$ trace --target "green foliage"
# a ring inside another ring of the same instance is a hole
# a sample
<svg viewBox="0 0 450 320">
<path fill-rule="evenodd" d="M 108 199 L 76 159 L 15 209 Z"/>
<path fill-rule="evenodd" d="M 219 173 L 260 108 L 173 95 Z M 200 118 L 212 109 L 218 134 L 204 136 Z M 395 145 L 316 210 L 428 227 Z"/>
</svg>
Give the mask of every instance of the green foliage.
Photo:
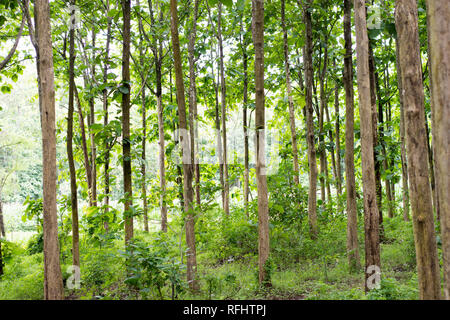
<svg viewBox="0 0 450 320">
<path fill-rule="evenodd" d="M 371 300 L 414 300 L 418 299 L 418 294 L 417 283 L 408 283 L 407 285 L 403 285 L 395 279 L 381 277 L 381 284 L 379 289 L 374 289 L 369 291 L 367 298 Z"/>
<path fill-rule="evenodd" d="M 33 235 L 29 240 L 27 245 L 27 249 L 26 249 L 28 254 L 32 255 L 43 252 L 43 234 L 41 231 L 41 233 Z"/>
<path fill-rule="evenodd" d="M 186 285 L 182 279 L 182 271 L 185 267 L 174 259 L 166 256 L 168 250 L 165 246 L 165 243 L 156 243 L 150 246 L 138 241 L 134 241 L 129 243 L 125 252 L 121 252 L 126 261 L 126 265 L 128 276 L 125 280 L 125 283 L 134 288 L 138 289 L 144 299 L 153 298 L 157 296 L 162 300 L 165 298 L 165 293 L 168 289 L 171 293 L 171 298 L 174 299 L 185 290 Z"/>
</svg>

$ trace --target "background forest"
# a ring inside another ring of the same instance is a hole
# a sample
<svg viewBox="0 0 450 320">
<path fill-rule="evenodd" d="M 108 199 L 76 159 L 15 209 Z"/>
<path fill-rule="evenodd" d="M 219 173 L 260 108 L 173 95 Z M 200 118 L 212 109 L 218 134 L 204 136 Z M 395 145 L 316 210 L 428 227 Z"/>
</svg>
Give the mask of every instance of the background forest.
<svg viewBox="0 0 450 320">
<path fill-rule="evenodd" d="M 450 4 L 447 0 L 131 0 L 0 0 L 0 299 L 382 299 L 450 299 L 450 217 L 448 197 Z"/>
</svg>

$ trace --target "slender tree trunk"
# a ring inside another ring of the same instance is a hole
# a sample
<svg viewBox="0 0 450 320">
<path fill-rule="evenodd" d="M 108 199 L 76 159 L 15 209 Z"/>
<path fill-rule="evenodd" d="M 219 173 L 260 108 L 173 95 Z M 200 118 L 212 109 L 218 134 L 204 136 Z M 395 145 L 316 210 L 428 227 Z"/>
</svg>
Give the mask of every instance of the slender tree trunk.
<svg viewBox="0 0 450 320">
<path fill-rule="evenodd" d="M 411 205 L 415 240 L 420 299 L 441 299 L 439 264 L 438 260 L 433 217 L 432 197 L 429 183 L 427 157 L 428 155 L 424 114 L 424 95 L 422 81 L 422 75 L 420 59 L 420 48 L 418 30 L 418 18 L 417 5 L 415 0 L 396 1 L 395 18 L 399 47 L 399 59 L 401 70 L 405 111 L 406 143 L 408 158 L 408 172 L 410 184 Z"/>
<path fill-rule="evenodd" d="M 342 178 L 341 159 L 340 130 L 340 126 L 339 103 L 339 87 L 337 83 L 335 85 L 335 104 L 334 102 L 336 119 L 335 122 L 335 133 L 336 139 L 335 137 L 336 153 L 336 172 L 335 176 L 336 180 L 337 195 L 338 201 L 338 211 L 340 211 L 340 197 L 342 193 Z M 335 59 L 333 59 L 334 70 L 336 70 L 336 66 Z"/>
<path fill-rule="evenodd" d="M 259 284 L 270 285 L 270 280 L 266 271 L 266 263 L 269 256 L 270 249 L 269 230 L 268 193 L 267 186 L 265 156 L 265 116 L 264 77 L 264 0 L 252 0 L 252 33 L 255 52 L 255 115 L 256 137 L 256 172 L 258 199 L 258 222 L 259 242 L 258 246 L 259 264 Z"/>
<path fill-rule="evenodd" d="M 317 189 L 317 169 L 315 143 L 313 113 L 314 113 L 312 99 L 313 77 L 312 50 L 312 30 L 311 13 L 309 10 L 312 4 L 312 0 L 307 0 L 304 9 L 303 7 L 305 26 L 305 36 L 306 34 L 304 62 L 305 60 L 305 80 L 306 84 L 305 89 L 306 111 L 307 139 L 308 153 L 309 175 L 308 209 L 308 216 L 311 238 L 316 239 L 318 234 L 317 217 L 316 191 Z"/>
<path fill-rule="evenodd" d="M 213 50 L 213 46 L 211 46 L 210 56 L 211 58 L 211 65 L 212 73 L 213 77 L 212 77 L 215 96 L 215 124 L 217 139 L 216 144 L 217 142 L 217 150 L 216 154 L 218 155 L 219 164 L 220 184 L 222 186 L 224 185 L 224 175 L 223 168 L 222 163 L 223 165 L 222 148 L 222 143 L 220 131 L 220 115 L 219 104 L 218 89 L 218 85 L 219 79 L 218 79 L 216 84 L 215 76 L 214 63 Z M 222 203 L 224 202 L 224 190 L 222 187 Z M 210 21 L 212 29 L 214 27 Z M 219 69 L 217 76 L 219 77 Z"/>
<path fill-rule="evenodd" d="M 327 37 L 325 37 L 325 43 L 323 61 L 323 69 L 319 72 L 320 97 L 319 126 L 319 149 L 320 169 L 320 173 L 321 195 L 322 205 L 324 205 L 326 201 L 326 197 L 328 184 L 328 170 L 327 157 L 325 145 L 324 119 L 325 113 L 325 108 L 328 102 L 328 98 L 326 92 L 326 88 L 325 79 L 328 68 L 328 58 Z"/>
<path fill-rule="evenodd" d="M 344 0 L 344 29 L 345 51 L 343 77 L 343 81 L 345 92 L 345 102 L 346 106 L 345 121 L 345 164 L 346 186 L 346 199 L 347 221 L 347 252 L 350 269 L 353 271 L 360 268 L 359 248 L 358 244 L 357 223 L 356 188 L 355 177 L 354 150 L 354 102 L 353 79 L 352 54 L 351 23 L 351 13 L 352 5 L 351 0 Z"/>
<path fill-rule="evenodd" d="M 78 210 L 76 173 L 73 154 L 73 124 L 74 102 L 74 88 L 75 84 L 74 79 L 74 65 L 75 59 L 74 34 L 74 30 L 72 27 L 69 32 L 69 57 L 69 98 L 68 107 L 67 130 L 67 150 L 70 178 L 71 200 L 72 222 L 72 245 L 73 265 L 80 267 L 79 242 Z M 71 0 L 71 5 L 75 6 L 75 0 Z M 71 14 L 72 17 L 76 12 L 72 11 Z"/>
<path fill-rule="evenodd" d="M 5 227 L 3 217 L 3 202 L 1 192 L 0 190 L 0 237 L 6 237 Z"/>
<path fill-rule="evenodd" d="M 337 170 L 336 165 L 335 150 L 333 146 L 331 146 L 331 150 L 330 152 L 332 167 L 333 175 L 336 182 L 337 180 Z M 330 204 L 331 202 L 331 191 L 330 182 L 328 178 L 328 164 L 327 166 L 327 171 L 326 169 L 327 175 L 326 173 L 327 179 L 327 190 L 328 200 Z M 326 120 L 329 124 L 331 122 L 330 119 L 328 104 L 325 104 L 325 112 Z M 330 141 L 334 141 L 333 132 L 331 129 L 328 129 L 328 134 Z"/>
<path fill-rule="evenodd" d="M 146 125 L 146 104 L 145 85 L 142 89 L 141 97 L 142 105 L 142 125 L 143 129 L 142 144 L 142 156 L 141 154 L 142 162 L 141 166 L 142 182 L 142 186 L 141 184 L 142 191 L 143 209 L 144 229 L 147 233 L 149 231 L 148 218 L 148 207 L 147 196 L 146 173 L 146 144 L 147 140 L 146 138 L 147 134 Z"/>
<path fill-rule="evenodd" d="M 1 241 L 3 237 L 6 237 L 5 229 L 3 219 L 3 205 L 2 201 L 1 192 L 0 193 L 0 280 L 1 278 L 1 277 L 4 273 L 4 269 L 2 253 L 2 241 Z"/>
<path fill-rule="evenodd" d="M 244 34 L 242 22 L 243 18 L 242 16 L 241 21 L 241 33 L 244 40 L 241 40 L 241 44 L 243 60 L 243 71 L 244 75 L 243 88 L 243 121 L 244 143 L 244 202 L 245 212 L 248 218 L 249 214 L 248 208 L 249 194 L 249 153 L 248 130 L 247 112 L 248 98 L 248 65 L 247 42 Z"/>
<path fill-rule="evenodd" d="M 377 208 L 379 213 L 378 215 L 379 219 L 379 231 L 381 241 L 384 237 L 383 218 L 382 205 L 382 195 L 381 172 L 381 162 L 376 159 L 379 153 L 377 146 L 379 145 L 378 132 L 378 114 L 377 109 L 376 86 L 376 69 L 372 47 L 370 41 L 368 41 L 369 63 L 370 87 L 370 92 L 372 124 L 374 164 L 375 176 Z"/>
<path fill-rule="evenodd" d="M 109 165 L 110 163 L 110 143 L 106 142 L 105 141 L 104 171 L 104 181 L 105 187 L 104 191 L 105 195 L 104 199 L 105 211 L 105 215 L 107 215 L 109 211 L 110 189 Z M 108 20 L 107 27 L 107 34 L 105 50 L 105 59 L 103 73 L 103 82 L 106 84 L 108 81 L 108 73 L 109 55 L 111 35 L 111 17 L 109 17 L 110 7 L 109 0 L 106 0 L 106 15 Z M 105 127 L 109 124 L 108 116 L 108 93 L 106 88 L 102 91 L 103 97 L 104 126 Z M 109 221 L 104 221 L 104 227 L 107 232 L 109 228 Z"/>
<path fill-rule="evenodd" d="M 192 186 L 193 168 L 193 164 L 186 160 L 184 155 L 189 153 L 184 151 L 189 149 L 190 144 L 188 134 L 180 137 L 183 151 L 184 209 L 186 216 L 185 224 L 186 228 L 186 242 L 188 247 L 187 262 L 187 281 L 191 290 L 198 290 L 199 287 L 196 275 L 197 270 L 195 240 L 195 223 L 192 204 L 193 200 L 193 190 Z M 183 74 L 178 31 L 178 23 L 177 0 L 170 0 L 171 24 L 172 46 L 175 71 L 178 109 L 179 115 L 179 124 L 180 130 L 187 132 L 187 122 L 184 87 Z M 187 142 L 182 140 L 188 138 Z"/>
<path fill-rule="evenodd" d="M 165 199 L 166 187 L 165 162 L 165 148 L 164 125 L 164 109 L 162 103 L 162 61 L 163 57 L 162 52 L 162 46 L 161 39 L 154 34 L 153 50 L 154 58 L 156 82 L 156 94 L 157 106 L 159 149 L 159 176 L 161 193 L 160 198 L 161 231 L 167 232 L 167 207 Z M 155 22 L 153 14 L 153 5 L 151 0 L 148 1 L 150 11 L 151 27 L 155 29 Z M 160 22 L 163 22 L 163 12 L 160 7 Z M 170 95 L 172 101 L 172 96 L 171 77 L 170 78 Z"/>
<path fill-rule="evenodd" d="M 146 78 L 141 77 L 142 83 L 141 99 L 142 111 L 142 152 L 141 157 L 142 161 L 141 166 L 141 193 L 143 204 L 143 209 L 144 231 L 149 233 L 148 214 L 147 188 L 146 179 L 146 154 L 147 132 L 147 124 L 146 117 L 147 119 L 146 107 L 147 109 L 146 100 L 145 84 Z M 140 39 L 139 50 L 140 63 L 143 68 L 145 63 L 144 59 L 143 42 L 144 33 L 141 16 L 140 15 L 138 19 L 139 29 L 139 37 Z M 152 25 L 153 23 L 153 18 L 152 9 L 150 6 Z M 157 54 L 155 55 L 155 50 L 153 47 L 154 54 L 157 59 Z M 140 5 L 139 1 L 137 1 L 137 5 Z M 151 6 L 151 1 L 149 3 Z"/>
<path fill-rule="evenodd" d="M 81 134 L 82 149 L 84 158 L 84 164 L 86 175 L 86 179 L 88 187 L 88 190 L 91 190 L 92 182 L 92 175 L 88 173 L 91 173 L 91 169 L 88 150 L 87 143 L 86 133 L 84 121 L 84 117 L 81 104 L 80 98 L 77 87 L 74 86 L 75 99 L 77 103 L 77 110 L 79 117 L 79 122 Z M 93 205 L 91 194 L 89 191 L 89 206 Z"/>
<path fill-rule="evenodd" d="M 299 183 L 299 164 L 298 155 L 297 138 L 295 122 L 295 115 L 291 84 L 290 74 L 289 53 L 286 22 L 285 21 L 285 0 L 281 0 L 281 20 L 283 32 L 284 56 L 285 71 L 287 96 L 288 96 L 289 114 L 289 121 L 291 133 L 291 137 L 293 157 L 294 178 L 294 182 L 297 186 Z"/>
<path fill-rule="evenodd" d="M 133 218 L 131 209 L 132 203 L 132 180 L 131 157 L 130 128 L 130 63 L 130 22 L 131 0 L 122 0 L 123 22 L 123 31 L 122 80 L 122 85 L 125 89 L 127 93 L 122 93 L 122 102 L 121 106 L 122 110 L 122 134 L 123 156 L 123 168 L 124 190 L 124 194 L 126 198 L 124 204 L 124 209 L 125 243 L 127 244 L 133 237 Z"/>
<path fill-rule="evenodd" d="M 396 40 L 396 57 L 397 79 L 399 96 L 400 106 L 400 125 L 399 130 L 401 149 L 401 155 L 402 177 L 402 195 L 403 217 L 406 222 L 410 220 L 409 210 L 410 206 L 409 201 L 408 173 L 407 164 L 406 143 L 405 130 L 405 121 L 404 108 L 403 89 L 401 75 L 401 69 L 399 59 L 399 49 L 398 40 Z"/>
<path fill-rule="evenodd" d="M 195 0 L 194 5 L 192 28 L 190 32 L 188 49 L 189 71 L 189 79 L 190 83 L 189 88 L 189 127 L 191 139 L 191 144 L 190 148 L 191 154 L 191 161 L 194 167 L 196 199 L 197 204 L 200 205 L 200 176 L 196 145 L 197 132 L 196 129 L 198 124 L 197 121 L 197 96 L 196 85 L 195 62 L 195 46 L 197 25 L 198 9 L 198 0 Z"/>
<path fill-rule="evenodd" d="M 378 130 L 379 134 L 377 135 L 378 143 L 377 143 L 381 148 L 381 152 L 384 159 L 383 164 L 383 169 L 386 171 L 388 168 L 388 164 L 387 153 L 385 144 L 384 139 L 384 133 L 385 127 L 383 115 L 383 105 L 381 97 L 381 89 L 380 89 L 378 73 L 374 70 L 373 74 L 374 78 L 376 93 L 376 100 L 378 103 L 378 114 L 377 121 L 380 125 Z M 388 209 L 388 217 L 391 218 L 393 217 L 392 201 L 390 183 L 389 179 L 385 179 L 386 200 Z M 380 182 L 379 186 L 381 187 L 381 161 L 377 160 L 377 156 L 375 157 L 376 165 L 376 177 L 380 176 Z M 380 196 L 379 207 L 380 209 L 382 202 Z M 375 156 L 378 152 L 374 149 Z M 388 121 L 387 116 L 385 121 Z M 383 222 L 380 220 L 380 224 Z M 380 190 L 380 195 L 382 194 Z M 372 51 L 370 51 L 372 54 L 373 55 Z M 382 228 L 382 225 L 379 226 Z M 381 208 L 380 213 L 381 215 Z"/>
<path fill-rule="evenodd" d="M 96 152 L 95 135 L 91 129 L 91 127 L 95 122 L 95 101 L 93 95 L 89 100 L 90 111 L 89 114 L 89 127 L 90 135 L 91 157 L 91 183 L 92 181 L 91 190 L 92 202 L 93 206 L 97 206 L 97 179 L 96 156 Z M 94 83 L 95 76 L 96 70 L 95 66 L 95 62 L 93 60 L 92 65 L 92 83 Z M 95 29 L 92 32 L 92 45 L 95 49 L 96 36 Z M 92 58 L 94 60 L 94 54 Z"/>
<path fill-rule="evenodd" d="M 365 292 L 371 289 L 371 283 L 369 278 L 373 272 L 373 268 L 380 268 L 379 220 L 378 213 L 379 215 L 376 198 L 376 192 L 374 154 L 372 107 L 370 92 L 371 88 L 370 80 L 369 59 L 369 47 L 367 31 L 365 1 L 363 0 L 355 0 L 354 3 L 356 36 L 357 66 L 357 77 L 359 98 L 360 114 L 361 140 L 362 171 L 363 183 L 364 214 L 365 234 Z"/>
<path fill-rule="evenodd" d="M 440 224 L 442 236 L 442 247 L 444 278 L 444 298 L 450 301 L 450 205 L 448 193 L 450 189 L 448 174 L 449 170 L 449 148 L 450 116 L 449 112 L 450 108 L 450 82 L 449 78 L 450 70 L 450 60 L 449 56 L 450 48 L 450 37 L 448 17 L 450 16 L 450 3 L 445 0 L 437 0 L 431 1 L 427 0 L 427 11 L 429 27 L 428 30 L 431 58 L 431 76 L 432 84 L 431 89 L 433 129 L 433 136 L 435 155 L 436 188 L 437 192 L 440 214 Z"/>
<path fill-rule="evenodd" d="M 35 18 L 36 34 L 39 62 L 38 61 L 39 77 L 39 96 L 41 108 L 43 159 L 43 215 L 44 237 L 44 298 L 47 300 L 59 300 L 64 298 L 64 294 L 59 252 L 56 195 L 57 191 L 56 148 L 55 121 L 55 98 L 54 75 L 52 43 L 51 35 L 50 16 L 50 8 L 48 0 L 36 0 L 34 8 L 35 12 Z"/>
<path fill-rule="evenodd" d="M 219 0 L 218 7 L 218 32 L 217 32 L 219 48 L 219 58 L 220 72 L 221 94 L 221 104 L 222 122 L 223 154 L 223 169 L 224 181 L 223 188 L 224 186 L 223 208 L 226 214 L 229 215 L 229 187 L 227 153 L 227 144 L 226 121 L 226 84 L 225 79 L 224 60 L 223 49 L 222 30 L 221 23 L 222 25 L 222 20 L 221 16 L 222 12 L 222 4 Z"/>
</svg>

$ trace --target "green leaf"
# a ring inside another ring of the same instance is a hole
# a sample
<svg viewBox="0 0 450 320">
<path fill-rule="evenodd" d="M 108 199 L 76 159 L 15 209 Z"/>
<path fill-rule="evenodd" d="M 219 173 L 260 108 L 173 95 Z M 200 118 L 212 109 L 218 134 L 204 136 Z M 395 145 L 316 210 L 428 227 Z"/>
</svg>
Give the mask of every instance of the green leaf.
<svg viewBox="0 0 450 320">
<path fill-rule="evenodd" d="M 231 8 L 233 4 L 233 1 L 231 0 L 220 0 L 221 3 L 229 8 Z"/>
<path fill-rule="evenodd" d="M 127 94 L 129 93 L 129 89 L 125 86 L 121 86 L 118 88 L 121 93 L 123 94 Z"/>
</svg>

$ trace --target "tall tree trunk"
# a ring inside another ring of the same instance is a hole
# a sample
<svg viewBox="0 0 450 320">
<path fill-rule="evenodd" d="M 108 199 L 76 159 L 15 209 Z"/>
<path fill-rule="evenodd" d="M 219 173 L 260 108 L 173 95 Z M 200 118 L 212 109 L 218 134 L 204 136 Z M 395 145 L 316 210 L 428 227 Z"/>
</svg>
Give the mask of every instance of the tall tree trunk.
<svg viewBox="0 0 450 320">
<path fill-rule="evenodd" d="M 162 52 L 162 46 L 161 39 L 155 35 L 154 41 L 152 47 L 154 58 L 156 82 L 156 94 L 157 106 L 159 149 L 159 176 L 161 193 L 160 198 L 161 231 L 167 232 L 167 207 L 165 199 L 166 187 L 165 164 L 165 148 L 164 125 L 164 109 L 162 103 L 162 61 L 163 57 Z M 150 11 L 151 25 L 153 30 L 155 27 L 155 22 L 153 14 L 153 9 L 152 0 L 148 1 Z M 163 12 L 161 7 L 160 10 L 160 22 L 163 22 Z M 171 78 L 170 81 L 170 94 L 172 100 L 172 95 Z"/>
<path fill-rule="evenodd" d="M 368 41 L 369 63 L 370 91 L 370 95 L 371 107 L 373 143 L 374 166 L 375 174 L 376 196 L 379 221 L 379 231 L 381 241 L 384 237 L 383 218 L 382 207 L 382 195 L 381 172 L 381 162 L 377 160 L 378 152 L 377 146 L 379 145 L 378 132 L 378 115 L 377 108 L 376 85 L 376 69 L 373 52 L 370 40 Z"/>
<path fill-rule="evenodd" d="M 105 211 L 105 215 L 107 215 L 109 211 L 110 189 L 109 165 L 110 163 L 110 143 L 106 141 L 104 146 L 105 150 L 104 163 L 104 181 L 105 187 L 104 191 L 105 195 L 104 199 Z M 111 36 L 111 29 L 112 19 L 109 15 L 110 9 L 110 4 L 109 0 L 106 0 L 106 6 L 107 26 L 107 35 L 105 49 L 105 58 L 103 72 L 103 81 L 105 85 L 108 81 L 108 75 L 109 55 Z M 108 92 L 106 88 L 102 91 L 103 97 L 104 126 L 105 127 L 109 124 L 108 115 Z M 104 221 L 104 227 L 107 232 L 109 228 L 109 221 Z"/>
<path fill-rule="evenodd" d="M 243 40 L 241 40 L 241 44 L 243 60 L 243 71 L 244 75 L 243 88 L 243 121 L 244 143 L 244 202 L 245 212 L 248 218 L 249 214 L 248 208 L 249 194 L 249 152 L 248 129 L 247 113 L 248 103 L 248 64 L 247 43 L 243 29 L 243 16 L 241 19 L 241 32 Z"/>
<path fill-rule="evenodd" d="M 299 168 L 298 151 L 296 131 L 295 120 L 295 115 L 291 84 L 290 74 L 289 53 L 286 22 L 285 21 L 285 0 L 281 0 L 281 20 L 283 32 L 284 56 L 285 71 L 286 83 L 286 87 L 288 99 L 289 115 L 289 121 L 291 133 L 291 137 L 293 157 L 294 179 L 296 186 L 299 184 Z"/>
<path fill-rule="evenodd" d="M 141 166 L 141 174 L 142 178 L 141 185 L 141 193 L 143 204 L 143 213 L 144 231 L 149 232 L 148 215 L 147 186 L 146 181 L 146 154 L 147 132 L 147 120 L 146 122 L 147 115 L 146 110 L 147 106 L 146 105 L 145 78 L 141 77 L 142 83 L 141 99 L 142 113 L 142 152 L 141 157 L 142 161 Z M 144 33 L 141 16 L 139 15 L 138 19 L 139 29 L 139 39 L 140 37 L 139 50 L 140 63 L 143 68 L 145 63 L 144 58 L 145 60 L 143 48 Z M 153 17 L 152 10 L 151 6 L 150 7 L 151 17 L 151 21 L 153 25 Z M 155 55 L 155 45 L 153 45 L 153 52 L 156 58 L 157 60 L 157 54 Z M 139 0 L 137 0 L 138 7 L 140 4 Z M 150 6 L 152 1 L 149 1 Z"/>
<path fill-rule="evenodd" d="M 43 215 L 44 237 L 44 298 L 47 300 L 59 300 L 64 298 L 64 294 L 59 252 L 56 196 L 57 190 L 56 179 L 57 181 L 56 154 L 55 115 L 55 98 L 54 75 L 52 43 L 51 35 L 50 16 L 50 8 L 48 0 L 36 0 L 34 8 L 37 45 L 38 53 L 38 72 L 39 96 L 41 108 L 43 159 Z"/>
<path fill-rule="evenodd" d="M 124 202 L 124 215 L 125 237 L 125 243 L 127 244 L 133 237 L 133 219 L 131 207 L 132 205 L 132 180 L 131 157 L 130 128 L 130 62 L 130 22 L 131 0 L 122 0 L 123 22 L 123 31 L 122 79 L 123 83 L 121 84 L 126 93 L 122 92 L 122 102 L 121 106 L 122 110 L 122 134 L 123 156 L 123 165 L 124 195 L 126 198 Z"/>
<path fill-rule="evenodd" d="M 335 151 L 333 146 L 331 146 L 330 154 L 331 158 L 332 167 L 333 175 L 336 182 L 337 180 L 337 172 L 335 155 Z M 327 179 L 327 189 L 328 201 L 330 204 L 332 200 L 331 197 L 331 191 L 330 182 L 328 178 L 328 164 L 326 168 L 327 175 L 326 173 Z M 330 119 L 328 104 L 325 104 L 325 112 L 326 120 L 329 124 L 331 122 Z M 331 142 L 334 141 L 333 132 L 330 128 L 328 131 L 328 135 Z"/>
<path fill-rule="evenodd" d="M 191 139 L 190 152 L 191 150 L 191 163 L 194 165 L 195 185 L 196 204 L 200 205 L 200 176 L 196 144 L 196 140 L 198 132 L 197 130 L 197 93 L 196 89 L 195 58 L 195 46 L 197 25 L 198 9 L 198 0 L 196 0 L 194 4 L 193 18 L 192 27 L 190 31 L 188 51 L 189 69 L 189 79 L 190 83 L 189 88 L 189 127 Z"/>
<path fill-rule="evenodd" d="M 1 192 L 0 193 L 0 280 L 1 278 L 1 277 L 4 273 L 3 259 L 2 254 L 2 238 L 6 236 L 3 219 L 3 205 L 2 201 Z"/>
<path fill-rule="evenodd" d="M 356 189 L 355 178 L 354 149 L 354 101 L 353 78 L 352 53 L 351 24 L 351 11 L 352 5 L 351 0 L 344 0 L 344 29 L 345 51 L 343 77 L 343 81 L 345 92 L 345 102 L 346 106 L 345 121 L 345 165 L 346 187 L 347 232 L 347 252 L 350 269 L 353 271 L 360 268 L 359 248 L 358 244 L 357 223 Z"/>
<path fill-rule="evenodd" d="M 374 75 L 376 94 L 376 99 L 378 103 L 378 113 L 377 122 L 380 124 L 377 137 L 378 139 L 378 144 L 381 148 L 381 152 L 384 159 L 383 162 L 383 169 L 386 171 L 388 168 L 388 164 L 387 153 L 385 144 L 384 139 L 384 132 L 385 128 L 383 114 L 383 104 L 381 96 L 381 89 L 380 89 L 378 72 L 374 71 Z M 389 180 L 385 178 L 385 183 L 386 199 L 388 210 L 388 217 L 391 218 L 393 217 L 393 213 L 391 191 L 391 185 Z M 377 160 L 377 155 L 375 159 L 376 163 L 376 170 L 378 169 L 380 172 L 376 172 L 376 177 L 380 176 L 380 180 L 381 179 L 381 161 Z M 381 207 L 381 199 L 379 203 L 379 208 Z M 374 150 L 375 155 L 378 153 Z M 380 209 L 380 215 L 381 213 L 382 210 Z M 386 116 L 386 122 L 388 119 Z M 380 187 L 381 185 L 381 180 L 380 181 Z M 382 220 L 379 222 L 382 223 Z M 382 228 L 382 225 L 379 227 Z"/>
<path fill-rule="evenodd" d="M 72 221 L 72 245 L 73 265 L 80 267 L 79 242 L 78 208 L 76 173 L 73 154 L 73 124 L 74 102 L 74 88 L 75 84 L 74 79 L 74 64 L 75 60 L 74 33 L 74 28 L 72 27 L 69 32 L 69 86 L 68 116 L 67 121 L 67 152 L 70 176 L 71 201 Z M 72 9 L 75 4 L 75 0 L 71 0 L 70 5 L 71 3 Z M 71 17 L 74 17 L 74 8 L 71 13 Z"/>
<path fill-rule="evenodd" d="M 89 100 L 89 104 L 90 110 L 88 118 L 90 136 L 91 156 L 91 183 L 92 181 L 91 189 L 92 205 L 97 207 L 97 180 L 96 157 L 96 152 L 95 135 L 90 127 L 95 123 L 95 101 L 93 95 Z M 94 82 L 96 70 L 95 63 L 93 60 L 92 65 L 92 85 Z M 92 33 L 92 45 L 95 49 L 96 35 L 95 31 L 93 28 Z M 94 57 L 94 53 L 92 59 L 94 60 L 95 56 Z"/>
<path fill-rule="evenodd" d="M 198 290 L 199 287 L 196 275 L 197 270 L 195 240 L 195 223 L 192 204 L 193 200 L 193 190 L 192 186 L 193 168 L 192 162 L 186 161 L 184 155 L 189 148 L 190 144 L 188 135 L 180 136 L 183 153 L 184 210 L 186 215 L 185 225 L 186 227 L 186 242 L 188 247 L 187 262 L 187 279 L 189 286 L 192 290 Z M 175 71 L 176 83 L 177 100 L 179 116 L 179 129 L 187 133 L 187 122 L 184 87 L 183 74 L 178 31 L 178 23 L 177 0 L 170 0 L 171 24 L 172 46 Z M 183 140 L 188 137 L 188 141 Z"/>
<path fill-rule="evenodd" d="M 267 285 L 271 282 L 266 271 L 266 263 L 269 256 L 270 247 L 269 236 L 268 190 L 267 185 L 265 159 L 265 116 L 264 77 L 264 0 L 252 0 L 252 34 L 255 51 L 255 116 L 256 138 L 256 172 L 258 199 L 258 233 L 259 277 L 259 283 Z"/>
<path fill-rule="evenodd" d="M 336 173 L 335 175 L 337 192 L 338 204 L 338 211 L 340 211 L 340 197 L 342 193 L 342 177 L 341 160 L 341 156 L 340 152 L 341 148 L 340 141 L 340 126 L 339 103 L 339 85 L 335 82 L 335 99 L 334 103 L 335 109 L 335 118 L 336 116 L 335 125 L 335 133 L 336 139 L 335 137 L 336 153 Z M 334 58 L 333 63 L 336 72 L 336 63 Z"/>
<path fill-rule="evenodd" d="M 442 235 L 442 246 L 444 277 L 444 298 L 450 301 L 450 205 L 448 191 L 450 188 L 448 175 L 450 154 L 449 156 L 450 108 L 450 82 L 449 78 L 450 70 L 450 60 L 449 56 L 450 48 L 450 37 L 448 17 L 450 16 L 450 3 L 445 0 L 437 0 L 431 1 L 427 0 L 427 4 L 429 47 L 431 55 L 431 76 L 432 84 L 431 89 L 433 129 L 433 136 L 435 155 L 436 188 L 438 193 L 438 199 L 440 214 L 440 224 Z"/>
<path fill-rule="evenodd" d="M 406 143 L 408 158 L 408 172 L 410 184 L 411 206 L 415 239 L 420 299 L 441 299 L 440 284 L 440 276 L 434 227 L 432 199 L 428 174 L 426 132 L 424 114 L 424 97 L 420 56 L 420 48 L 418 30 L 418 18 L 417 5 L 415 0 L 396 1 L 395 18 L 399 47 L 399 58 L 403 89 L 403 97 L 405 109 Z"/>
<path fill-rule="evenodd" d="M 216 136 L 217 150 L 216 154 L 218 155 L 219 164 L 220 184 L 222 186 L 224 186 L 224 175 L 223 168 L 222 163 L 223 165 L 222 148 L 222 143 L 220 131 L 220 119 L 219 100 L 218 91 L 219 73 L 219 69 L 217 75 L 218 78 L 216 83 L 215 77 L 214 62 L 213 50 L 213 46 L 211 44 L 210 58 L 211 56 L 211 62 L 212 78 L 215 96 L 215 122 Z M 222 204 L 224 201 L 224 190 L 222 187 Z M 215 27 L 213 26 L 210 18 L 211 29 Z M 208 13 L 210 15 L 209 10 Z"/>
<path fill-rule="evenodd" d="M 221 94 L 221 110 L 222 118 L 223 158 L 223 169 L 224 181 L 223 188 L 224 186 L 223 208 L 226 214 L 229 215 L 229 184 L 228 173 L 227 150 L 227 145 L 226 122 L 226 84 L 225 80 L 224 59 L 223 49 L 222 30 L 222 20 L 221 16 L 222 12 L 222 4 L 219 0 L 218 7 L 218 32 L 217 32 L 219 48 L 219 58 L 220 72 Z"/>
<path fill-rule="evenodd" d="M 367 32 L 365 0 L 354 0 L 354 13 L 356 33 L 357 69 L 357 77 L 359 98 L 360 114 L 362 167 L 363 187 L 364 213 L 365 235 L 365 292 L 369 291 L 372 287 L 369 277 L 372 275 L 373 268 L 380 268 L 379 220 L 378 213 L 379 215 L 376 198 L 376 192 L 374 154 L 372 107 L 370 92 L 371 88 L 370 80 L 369 59 L 369 45 Z"/>
<path fill-rule="evenodd" d="M 313 80 L 312 47 L 312 31 L 311 12 L 309 11 L 312 4 L 312 0 L 307 0 L 303 9 L 304 14 L 306 42 L 305 43 L 305 55 L 304 59 L 305 63 L 305 80 L 306 84 L 305 89 L 306 113 L 307 137 L 308 154 L 309 174 L 308 210 L 308 216 L 311 238 L 316 239 L 318 234 L 317 217 L 316 191 L 317 189 L 317 169 L 315 143 L 313 113 L 314 113 L 312 99 Z"/>
<path fill-rule="evenodd" d="M 141 156 L 142 160 L 141 169 L 142 181 L 141 188 L 143 204 L 144 231 L 149 232 L 148 217 L 148 208 L 147 195 L 146 172 L 146 144 L 147 140 L 146 138 L 147 134 L 146 115 L 146 103 L 145 86 L 143 86 L 141 94 L 142 108 L 142 126 L 143 130 L 142 143 L 142 152 Z"/>
<path fill-rule="evenodd" d="M 322 205 L 324 205 L 326 201 L 326 197 L 328 178 L 328 170 L 327 157 L 325 145 L 324 120 L 325 111 L 325 107 L 328 102 L 328 98 L 326 92 L 325 83 L 325 79 L 328 68 L 328 49 L 326 44 L 328 39 L 325 36 L 325 44 L 323 60 L 323 66 L 322 70 L 319 70 L 320 92 L 319 123 L 319 149 L 320 169 L 320 173 L 321 195 Z"/>
<path fill-rule="evenodd" d="M 399 49 L 398 40 L 396 40 L 396 58 L 397 80 L 399 96 L 400 106 L 400 125 L 399 130 L 401 149 L 401 156 L 402 178 L 402 200 L 403 218 L 406 222 L 410 220 L 409 210 L 410 206 L 409 197 L 408 176 L 407 161 L 406 147 L 405 126 L 405 118 L 403 93 L 403 89 L 401 75 L 401 68 L 399 60 Z"/>
<path fill-rule="evenodd" d="M 76 86 L 74 86 L 75 99 L 77 103 L 77 110 L 79 117 L 79 122 L 81 134 L 81 141 L 84 160 L 84 164 L 86 175 L 86 180 L 88 187 L 89 199 L 89 206 L 93 205 L 91 194 L 89 190 L 91 190 L 92 182 L 91 168 L 87 144 L 86 132 L 85 128 L 83 111 L 78 90 Z"/>
</svg>

